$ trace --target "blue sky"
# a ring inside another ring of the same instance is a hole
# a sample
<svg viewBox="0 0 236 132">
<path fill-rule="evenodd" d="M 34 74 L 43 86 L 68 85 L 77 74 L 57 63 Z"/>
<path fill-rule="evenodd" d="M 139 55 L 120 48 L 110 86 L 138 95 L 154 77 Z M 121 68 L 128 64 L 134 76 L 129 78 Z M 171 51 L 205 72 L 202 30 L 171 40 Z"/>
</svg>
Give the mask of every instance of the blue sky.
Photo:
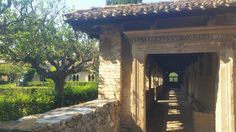
<svg viewBox="0 0 236 132">
<path fill-rule="evenodd" d="M 92 7 L 101 7 L 105 6 L 105 1 L 107 0 L 66 0 L 66 2 L 67 6 L 72 7 L 76 9 L 88 9 Z M 164 0 L 143 0 L 144 3 L 156 2 L 161 1 L 166 1 Z"/>
</svg>

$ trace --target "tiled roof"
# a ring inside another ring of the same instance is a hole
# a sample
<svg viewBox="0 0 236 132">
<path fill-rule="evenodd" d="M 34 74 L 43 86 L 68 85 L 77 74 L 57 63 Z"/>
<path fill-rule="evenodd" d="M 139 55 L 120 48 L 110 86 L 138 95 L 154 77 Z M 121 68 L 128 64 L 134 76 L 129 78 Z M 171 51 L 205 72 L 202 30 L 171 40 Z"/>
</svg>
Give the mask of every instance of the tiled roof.
<svg viewBox="0 0 236 132">
<path fill-rule="evenodd" d="M 222 8 L 235 7 L 236 9 L 236 0 L 173 0 L 175 1 L 163 2 L 155 3 L 131 4 L 125 5 L 107 6 L 103 8 L 94 8 L 87 10 L 81 10 L 71 13 L 65 15 L 67 21 L 68 20 L 91 20 L 102 19 L 119 17 L 134 16 L 144 15 L 155 14 L 159 14 L 175 12 L 188 11 L 201 10 L 205 10 L 217 8 Z"/>
</svg>

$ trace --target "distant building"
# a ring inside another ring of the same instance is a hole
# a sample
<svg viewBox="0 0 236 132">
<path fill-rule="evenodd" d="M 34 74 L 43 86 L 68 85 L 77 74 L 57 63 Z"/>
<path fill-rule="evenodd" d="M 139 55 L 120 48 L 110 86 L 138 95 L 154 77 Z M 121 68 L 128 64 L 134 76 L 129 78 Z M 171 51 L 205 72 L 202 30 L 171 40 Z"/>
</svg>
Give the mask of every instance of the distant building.
<svg viewBox="0 0 236 132">
<path fill-rule="evenodd" d="M 95 81 L 96 80 L 95 75 L 90 73 L 91 72 L 82 71 L 84 72 L 80 72 L 76 74 L 73 74 L 67 77 L 66 81 Z"/>
<path fill-rule="evenodd" d="M 0 64 L 5 64 L 6 62 L 4 60 L 0 60 Z"/>
<path fill-rule="evenodd" d="M 90 73 L 91 72 L 87 72 L 83 71 L 84 72 L 80 72 L 76 74 L 72 74 L 67 77 L 66 80 L 67 81 L 96 81 L 96 77 L 95 75 Z M 45 78 L 36 73 L 34 76 L 33 80 L 31 81 L 45 81 Z"/>
</svg>

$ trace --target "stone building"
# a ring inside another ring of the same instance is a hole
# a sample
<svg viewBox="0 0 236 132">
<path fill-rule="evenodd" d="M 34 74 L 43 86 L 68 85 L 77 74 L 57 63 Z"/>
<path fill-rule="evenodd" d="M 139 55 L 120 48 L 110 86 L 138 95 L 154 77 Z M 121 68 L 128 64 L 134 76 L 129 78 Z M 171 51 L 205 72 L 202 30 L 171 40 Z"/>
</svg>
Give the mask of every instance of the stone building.
<svg viewBox="0 0 236 132">
<path fill-rule="evenodd" d="M 66 78 L 66 81 L 96 81 L 96 79 L 95 75 L 91 73 L 86 71 L 83 71 L 76 74 L 73 74 L 71 75 Z"/>
<path fill-rule="evenodd" d="M 0 64 L 5 64 L 7 63 L 3 60 L 0 60 Z"/>
<path fill-rule="evenodd" d="M 109 6 L 102 8 L 94 8 L 87 10 L 82 10 L 65 15 L 67 22 L 73 26 L 74 30 L 80 30 L 87 33 L 92 37 L 100 39 L 99 98 L 104 99 L 115 99 L 120 101 L 120 127 L 119 131 L 149 131 L 149 121 L 148 116 L 158 98 L 159 94 L 174 82 L 178 82 L 177 87 L 181 87 L 184 92 L 184 96 L 189 98 L 193 105 L 193 109 L 190 114 L 193 118 L 193 127 L 199 131 L 203 130 L 209 132 L 213 131 L 220 132 L 236 132 L 236 126 L 235 116 L 236 110 L 236 78 L 236 51 L 235 47 L 236 43 L 236 0 L 180 0 L 175 1 L 145 4 Z M 169 76 L 174 72 L 176 76 Z M 193 103 L 198 102 L 199 106 Z"/>
</svg>

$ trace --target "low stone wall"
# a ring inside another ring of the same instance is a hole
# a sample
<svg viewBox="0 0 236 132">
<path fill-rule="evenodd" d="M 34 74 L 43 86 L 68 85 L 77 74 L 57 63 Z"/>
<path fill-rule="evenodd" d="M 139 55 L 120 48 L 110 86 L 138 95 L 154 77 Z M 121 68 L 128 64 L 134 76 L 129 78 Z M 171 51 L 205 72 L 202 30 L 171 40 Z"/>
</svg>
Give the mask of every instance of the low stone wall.
<svg viewBox="0 0 236 132">
<path fill-rule="evenodd" d="M 32 132 L 30 131 L 37 132 L 115 132 L 119 131 L 119 102 L 115 100 L 95 100 L 88 102 L 73 106 L 61 108 L 56 109 L 43 114 L 34 115 L 22 118 L 16 121 L 4 122 L 0 123 L 0 131 L 16 132 Z"/>
</svg>

